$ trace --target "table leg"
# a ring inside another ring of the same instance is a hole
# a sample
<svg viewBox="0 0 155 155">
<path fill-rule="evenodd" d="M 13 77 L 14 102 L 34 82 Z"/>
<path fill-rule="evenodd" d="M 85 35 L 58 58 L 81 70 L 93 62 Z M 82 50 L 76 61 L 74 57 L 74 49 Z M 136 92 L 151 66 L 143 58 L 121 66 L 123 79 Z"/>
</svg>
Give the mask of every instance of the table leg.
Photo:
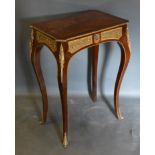
<svg viewBox="0 0 155 155">
<path fill-rule="evenodd" d="M 68 144 L 68 113 L 67 96 L 67 72 L 68 62 L 65 58 L 63 48 L 61 44 L 60 48 L 59 57 L 57 64 L 58 62 L 58 82 L 60 94 L 62 107 L 63 124 L 63 146 L 66 148 Z"/>
<path fill-rule="evenodd" d="M 93 101 L 96 101 L 97 97 L 97 71 L 98 59 L 98 55 L 99 45 L 95 45 L 97 46 L 93 46 L 92 49 L 92 55 L 91 53 L 92 59 L 91 57 L 92 63 L 92 70 L 91 74 L 92 80 L 91 78 L 92 84 L 92 96 L 91 94 Z"/>
<path fill-rule="evenodd" d="M 126 27 L 124 35 L 121 38 L 118 43 L 119 43 L 121 50 L 121 60 L 118 73 L 115 85 L 114 96 L 114 103 L 116 115 L 117 115 L 118 119 L 121 119 L 119 120 L 123 119 L 123 117 L 120 110 L 119 101 L 119 94 L 120 88 L 124 74 L 126 70 L 127 66 L 129 62 L 130 56 L 130 46 L 128 33 L 128 29 Z"/>
<path fill-rule="evenodd" d="M 39 85 L 41 91 L 43 103 L 43 112 L 42 119 L 40 123 L 43 124 L 45 123 L 47 119 L 48 105 L 48 100 L 46 88 L 42 72 L 40 64 L 40 51 L 42 47 L 43 46 L 33 46 L 32 49 L 31 55 L 31 59 L 34 70 L 36 74 Z"/>
</svg>

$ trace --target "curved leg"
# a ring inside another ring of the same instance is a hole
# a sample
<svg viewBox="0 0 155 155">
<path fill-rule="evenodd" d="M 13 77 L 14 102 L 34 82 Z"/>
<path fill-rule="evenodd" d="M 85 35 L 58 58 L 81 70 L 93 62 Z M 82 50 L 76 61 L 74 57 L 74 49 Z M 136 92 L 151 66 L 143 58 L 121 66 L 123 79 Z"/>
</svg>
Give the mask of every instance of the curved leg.
<svg viewBox="0 0 155 155">
<path fill-rule="evenodd" d="M 40 62 L 40 51 L 42 47 L 43 46 L 33 46 L 32 48 L 31 59 L 34 70 L 36 74 L 39 85 L 41 91 L 43 103 L 43 113 L 42 117 L 41 124 L 45 123 L 47 118 L 48 104 L 48 99 L 47 95 L 46 88 L 43 76 L 41 69 Z"/>
<path fill-rule="evenodd" d="M 92 56 L 91 54 L 92 58 L 92 70 L 91 74 L 92 80 L 92 94 L 91 97 L 92 95 L 92 100 L 95 101 L 96 101 L 97 97 L 97 71 L 98 59 L 98 55 L 99 45 L 95 45 L 97 46 L 93 46 L 92 49 Z"/>
<path fill-rule="evenodd" d="M 67 96 L 67 71 L 68 63 L 66 59 L 65 60 L 64 52 L 62 44 L 60 47 L 59 58 L 59 62 L 57 62 L 58 64 L 58 82 L 60 94 L 62 107 L 63 124 L 63 146 L 66 148 L 68 144 L 68 113 Z"/>
<path fill-rule="evenodd" d="M 130 46 L 129 44 L 128 31 L 126 27 L 125 32 L 124 37 L 123 35 L 119 41 L 119 43 L 121 50 L 121 60 L 118 73 L 115 85 L 114 96 L 114 101 L 115 111 L 118 118 L 118 119 L 122 120 L 120 119 L 123 119 L 123 117 L 120 110 L 119 101 L 119 92 L 122 80 L 126 69 L 129 62 L 130 56 L 130 49 L 129 45 Z"/>
</svg>

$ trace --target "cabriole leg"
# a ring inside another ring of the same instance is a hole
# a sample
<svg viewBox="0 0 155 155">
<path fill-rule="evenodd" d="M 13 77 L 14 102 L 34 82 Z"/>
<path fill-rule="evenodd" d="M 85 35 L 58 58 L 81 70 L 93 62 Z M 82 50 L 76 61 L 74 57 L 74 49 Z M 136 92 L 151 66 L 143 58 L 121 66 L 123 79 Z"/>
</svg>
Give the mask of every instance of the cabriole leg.
<svg viewBox="0 0 155 155">
<path fill-rule="evenodd" d="M 123 119 L 123 117 L 120 110 L 119 99 L 119 94 L 120 88 L 124 74 L 126 70 L 127 66 L 129 62 L 130 56 L 130 44 L 129 39 L 128 30 L 126 27 L 124 30 L 124 34 L 121 38 L 118 43 L 119 43 L 121 50 L 121 60 L 118 73 L 117 76 L 116 82 L 115 84 L 114 97 L 114 101 L 115 111 L 117 116 L 119 120 Z"/>
<path fill-rule="evenodd" d="M 58 64 L 58 82 L 60 93 L 62 108 L 63 124 L 63 146 L 66 148 L 68 144 L 68 113 L 67 96 L 67 69 L 68 63 L 65 58 L 64 53 L 63 47 L 61 43 L 61 45 L 60 48 Z"/>
<path fill-rule="evenodd" d="M 35 71 L 36 75 L 38 81 L 42 96 L 43 104 L 43 113 L 42 117 L 41 124 L 44 124 L 45 123 L 47 119 L 48 105 L 48 100 L 46 88 L 42 72 L 40 64 L 40 51 L 42 47 L 43 46 L 32 46 L 31 59 L 34 70 Z"/>
</svg>

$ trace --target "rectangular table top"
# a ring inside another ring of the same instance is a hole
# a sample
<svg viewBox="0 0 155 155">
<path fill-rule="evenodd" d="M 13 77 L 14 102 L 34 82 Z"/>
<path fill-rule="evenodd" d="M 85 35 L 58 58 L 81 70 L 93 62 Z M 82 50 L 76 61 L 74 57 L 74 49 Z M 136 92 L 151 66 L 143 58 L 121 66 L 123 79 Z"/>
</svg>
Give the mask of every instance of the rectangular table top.
<svg viewBox="0 0 155 155">
<path fill-rule="evenodd" d="M 33 28 L 35 28 L 49 35 L 50 35 L 58 40 L 66 40 L 79 36 L 91 33 L 102 30 L 107 29 L 109 29 L 113 27 L 125 24 L 129 21 L 106 13 L 100 11 L 90 10 L 89 10 L 87 11 L 80 12 L 76 14 L 72 14 L 67 17 L 62 18 L 58 19 L 53 19 L 46 21 L 41 22 L 32 24 Z"/>
</svg>

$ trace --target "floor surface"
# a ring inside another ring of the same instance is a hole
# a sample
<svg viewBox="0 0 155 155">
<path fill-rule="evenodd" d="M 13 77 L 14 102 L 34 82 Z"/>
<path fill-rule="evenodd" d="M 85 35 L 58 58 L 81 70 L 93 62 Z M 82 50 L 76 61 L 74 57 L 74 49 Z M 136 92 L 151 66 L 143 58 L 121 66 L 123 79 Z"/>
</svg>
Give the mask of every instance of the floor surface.
<svg viewBox="0 0 155 155">
<path fill-rule="evenodd" d="M 61 110 L 61 106 L 59 97 L 49 97 L 49 107 L 48 120 L 45 126 L 39 124 L 40 115 L 42 108 L 42 102 L 41 97 L 26 97 L 20 96 L 16 98 L 16 155 L 139 155 L 139 125 L 139 98 L 120 98 L 121 110 L 124 115 L 124 120 L 118 121 L 113 113 L 113 99 L 109 98 L 105 101 L 99 98 L 94 104 L 88 97 L 69 97 L 68 101 L 69 111 L 69 145 L 67 149 L 64 149 L 61 142 L 62 138 L 62 127 Z"/>
</svg>

